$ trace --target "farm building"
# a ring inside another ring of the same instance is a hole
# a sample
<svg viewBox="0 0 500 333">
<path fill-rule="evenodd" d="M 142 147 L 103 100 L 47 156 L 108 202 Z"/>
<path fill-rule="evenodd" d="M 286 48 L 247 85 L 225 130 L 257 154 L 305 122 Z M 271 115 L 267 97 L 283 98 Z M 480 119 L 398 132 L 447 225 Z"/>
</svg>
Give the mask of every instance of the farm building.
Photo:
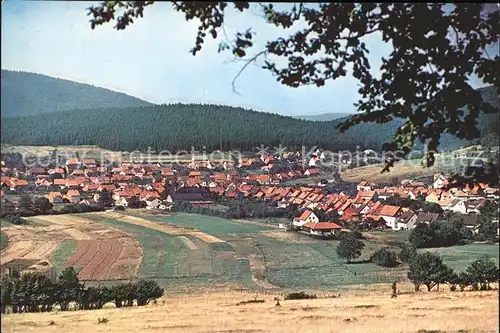
<svg viewBox="0 0 500 333">
<path fill-rule="evenodd" d="M 312 235 L 324 236 L 329 235 L 339 235 L 342 228 L 338 225 L 336 223 L 330 222 L 308 222 L 302 226 L 302 229 L 308 233 Z"/>
</svg>

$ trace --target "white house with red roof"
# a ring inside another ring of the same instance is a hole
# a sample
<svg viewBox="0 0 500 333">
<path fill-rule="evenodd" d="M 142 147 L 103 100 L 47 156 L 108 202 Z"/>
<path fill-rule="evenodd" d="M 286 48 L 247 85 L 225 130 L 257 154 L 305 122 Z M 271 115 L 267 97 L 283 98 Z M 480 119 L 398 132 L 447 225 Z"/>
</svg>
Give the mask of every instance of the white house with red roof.
<svg viewBox="0 0 500 333">
<path fill-rule="evenodd" d="M 397 221 L 398 218 L 402 212 L 401 207 L 397 206 L 387 205 L 383 205 L 378 211 L 378 215 L 386 221 L 386 225 L 392 229 L 395 230 L 398 230 Z"/>
<path fill-rule="evenodd" d="M 307 223 L 311 222 L 315 223 L 319 222 L 319 220 L 317 216 L 310 210 L 305 210 L 301 215 L 300 217 L 297 217 L 293 219 L 292 224 L 295 226 L 301 227 Z"/>
</svg>

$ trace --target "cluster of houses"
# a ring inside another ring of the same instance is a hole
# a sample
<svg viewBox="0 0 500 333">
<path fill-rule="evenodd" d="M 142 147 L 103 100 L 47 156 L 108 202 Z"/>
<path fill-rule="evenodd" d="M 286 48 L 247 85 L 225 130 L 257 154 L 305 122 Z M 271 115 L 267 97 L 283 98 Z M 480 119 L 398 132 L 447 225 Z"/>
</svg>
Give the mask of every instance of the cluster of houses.
<svg viewBox="0 0 500 333">
<path fill-rule="evenodd" d="M 363 180 L 357 186 L 357 193 L 354 197 L 350 197 L 343 193 L 320 196 L 319 202 L 315 201 L 315 197 L 302 195 L 303 199 L 314 201 L 305 205 L 305 210 L 300 217 L 293 219 L 292 225 L 315 234 L 336 233 L 342 228 L 338 225 L 326 222 L 321 222 L 312 210 L 319 209 L 327 213 L 334 211 L 340 216 L 339 220 L 342 224 L 351 223 L 368 223 L 377 228 L 389 228 L 393 230 L 409 230 L 421 223 L 429 224 L 438 220 L 441 212 L 430 212 L 416 211 L 406 207 L 382 204 L 380 200 L 392 197 L 407 198 L 413 200 L 420 199 L 430 203 L 434 203 L 440 206 L 443 212 L 449 211 L 461 214 L 466 226 L 476 232 L 478 225 L 478 218 L 481 209 L 488 200 L 498 201 L 500 191 L 496 188 L 491 188 L 486 184 L 477 184 L 472 188 L 466 187 L 462 189 L 453 188 L 447 190 L 443 189 L 447 184 L 447 177 L 442 173 L 436 173 L 434 177 L 434 181 L 431 187 L 425 187 L 423 183 L 409 180 L 403 180 L 400 186 L 379 188 L 374 184 Z"/>
<path fill-rule="evenodd" d="M 210 161 L 193 161 L 187 165 L 172 164 L 169 168 L 158 164 L 140 164 L 124 163 L 119 166 L 109 167 L 101 166 L 93 159 L 79 159 L 75 157 L 68 160 L 63 168 L 30 168 L 26 170 L 9 169 L 2 163 L 1 174 L 2 198 L 6 192 L 22 193 L 37 190 L 46 191 L 46 196 L 52 204 L 70 203 L 92 205 L 97 203 L 103 190 L 110 192 L 116 205 L 128 206 L 129 201 L 136 198 L 146 203 L 146 209 L 168 209 L 174 201 L 188 201 L 194 204 L 211 204 L 216 197 L 241 199 L 246 198 L 269 202 L 280 207 L 295 205 L 304 212 L 292 221 L 293 225 L 313 234 L 335 233 L 343 225 L 362 222 L 396 230 L 411 229 L 420 223 L 429 223 L 440 218 L 439 213 L 424 213 L 404 207 L 381 204 L 380 200 L 392 197 L 419 199 L 438 204 L 445 211 L 452 211 L 465 215 L 468 226 L 475 228 L 479 211 L 487 200 L 498 200 L 499 190 L 480 183 L 472 188 L 444 190 L 448 178 L 442 173 L 435 174 L 432 186 L 426 186 L 421 182 L 404 180 L 397 186 L 381 186 L 362 180 L 356 187 L 357 192 L 354 196 L 344 192 L 330 194 L 321 185 L 308 187 L 283 185 L 283 181 L 305 177 L 320 176 L 319 170 L 313 165 L 286 171 L 271 172 L 277 160 L 271 156 L 252 159 L 241 159 L 236 167 L 233 162 L 224 162 L 224 169 L 215 169 Z M 327 214 L 335 212 L 338 217 L 336 223 L 329 221 L 321 222 L 314 213 L 317 209 Z M 262 171 L 247 174 L 244 170 L 246 166 L 257 164 Z"/>
</svg>

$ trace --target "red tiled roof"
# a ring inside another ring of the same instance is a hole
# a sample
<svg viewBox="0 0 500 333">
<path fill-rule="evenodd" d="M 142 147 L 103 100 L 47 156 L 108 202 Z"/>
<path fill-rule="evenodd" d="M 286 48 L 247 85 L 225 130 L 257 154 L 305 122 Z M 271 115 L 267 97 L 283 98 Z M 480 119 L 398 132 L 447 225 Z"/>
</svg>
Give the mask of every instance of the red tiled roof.
<svg viewBox="0 0 500 333">
<path fill-rule="evenodd" d="M 80 195 L 79 191 L 75 190 L 69 190 L 66 195 L 68 197 L 76 196 L 80 196 Z"/>
<path fill-rule="evenodd" d="M 70 158 L 66 163 L 66 165 L 78 165 L 79 163 L 78 159 L 76 158 Z"/>
<path fill-rule="evenodd" d="M 11 179 L 11 186 L 24 186 L 28 185 L 28 182 L 26 180 L 22 179 Z"/>
<path fill-rule="evenodd" d="M 305 210 L 298 219 L 299 220 L 306 220 L 312 213 L 313 212 L 309 210 Z"/>
<path fill-rule="evenodd" d="M 311 222 L 307 222 L 303 227 L 313 230 L 325 230 L 342 229 L 342 227 L 332 222 L 316 222 L 318 223 Z"/>
<path fill-rule="evenodd" d="M 378 213 L 380 216 L 384 216 L 393 217 L 400 211 L 401 207 L 397 206 L 385 205 L 383 205 L 380 209 Z"/>
</svg>

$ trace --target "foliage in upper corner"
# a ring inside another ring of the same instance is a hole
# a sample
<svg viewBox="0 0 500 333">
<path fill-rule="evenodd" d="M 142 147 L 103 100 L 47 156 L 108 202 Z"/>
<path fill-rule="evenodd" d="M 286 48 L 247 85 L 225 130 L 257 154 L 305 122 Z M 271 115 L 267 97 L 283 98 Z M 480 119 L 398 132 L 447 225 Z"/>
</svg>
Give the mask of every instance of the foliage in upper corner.
<svg viewBox="0 0 500 333">
<path fill-rule="evenodd" d="M 442 133 L 448 133 L 469 140 L 481 136 L 476 126 L 479 112 L 495 113 L 499 111 L 485 103 L 468 82 L 471 75 L 476 75 L 484 83 L 499 88 L 497 70 L 500 57 L 491 58 L 486 50 L 487 46 L 498 43 L 499 35 L 498 7 L 479 3 L 470 4 L 374 3 L 334 3 L 311 4 L 294 3 L 289 10 L 276 10 L 272 4 L 259 4 L 266 22 L 282 29 L 289 28 L 300 22 L 307 26 L 287 36 L 266 42 L 266 47 L 251 58 L 244 58 L 254 46 L 250 31 L 237 33 L 235 41 L 222 41 L 219 50 L 229 49 L 235 56 L 253 62 L 260 55 L 268 56 L 263 67 L 274 75 L 280 83 L 292 87 L 307 85 L 323 86 L 328 81 L 350 74 L 359 81 L 361 99 L 355 104 L 359 113 L 338 126 L 343 131 L 362 122 L 387 123 L 397 116 L 408 120 L 395 131 L 391 144 L 385 148 L 408 155 L 417 140 L 427 144 L 428 152 L 424 163 L 430 167 L 435 161 L 433 152 L 437 151 Z M 186 20 L 199 19 L 200 23 L 194 47 L 191 51 L 193 55 L 200 51 L 208 32 L 215 39 L 219 38 L 224 22 L 225 8 L 234 6 L 240 13 L 250 8 L 249 2 L 191 2 L 175 1 L 173 5 L 174 9 L 185 14 Z M 152 5 L 155 1 L 106 1 L 89 9 L 92 27 L 116 20 L 116 29 L 125 29 L 135 18 L 142 17 L 145 7 Z M 362 38 L 377 33 L 385 43 L 392 43 L 393 52 L 381 62 L 380 77 L 374 76 L 367 55 L 369 51 Z M 273 59 L 285 58 L 288 64 L 280 68 Z M 466 105 L 471 112 L 464 116 L 459 110 Z M 385 170 L 392 166 L 396 159 L 388 158 Z"/>
</svg>

